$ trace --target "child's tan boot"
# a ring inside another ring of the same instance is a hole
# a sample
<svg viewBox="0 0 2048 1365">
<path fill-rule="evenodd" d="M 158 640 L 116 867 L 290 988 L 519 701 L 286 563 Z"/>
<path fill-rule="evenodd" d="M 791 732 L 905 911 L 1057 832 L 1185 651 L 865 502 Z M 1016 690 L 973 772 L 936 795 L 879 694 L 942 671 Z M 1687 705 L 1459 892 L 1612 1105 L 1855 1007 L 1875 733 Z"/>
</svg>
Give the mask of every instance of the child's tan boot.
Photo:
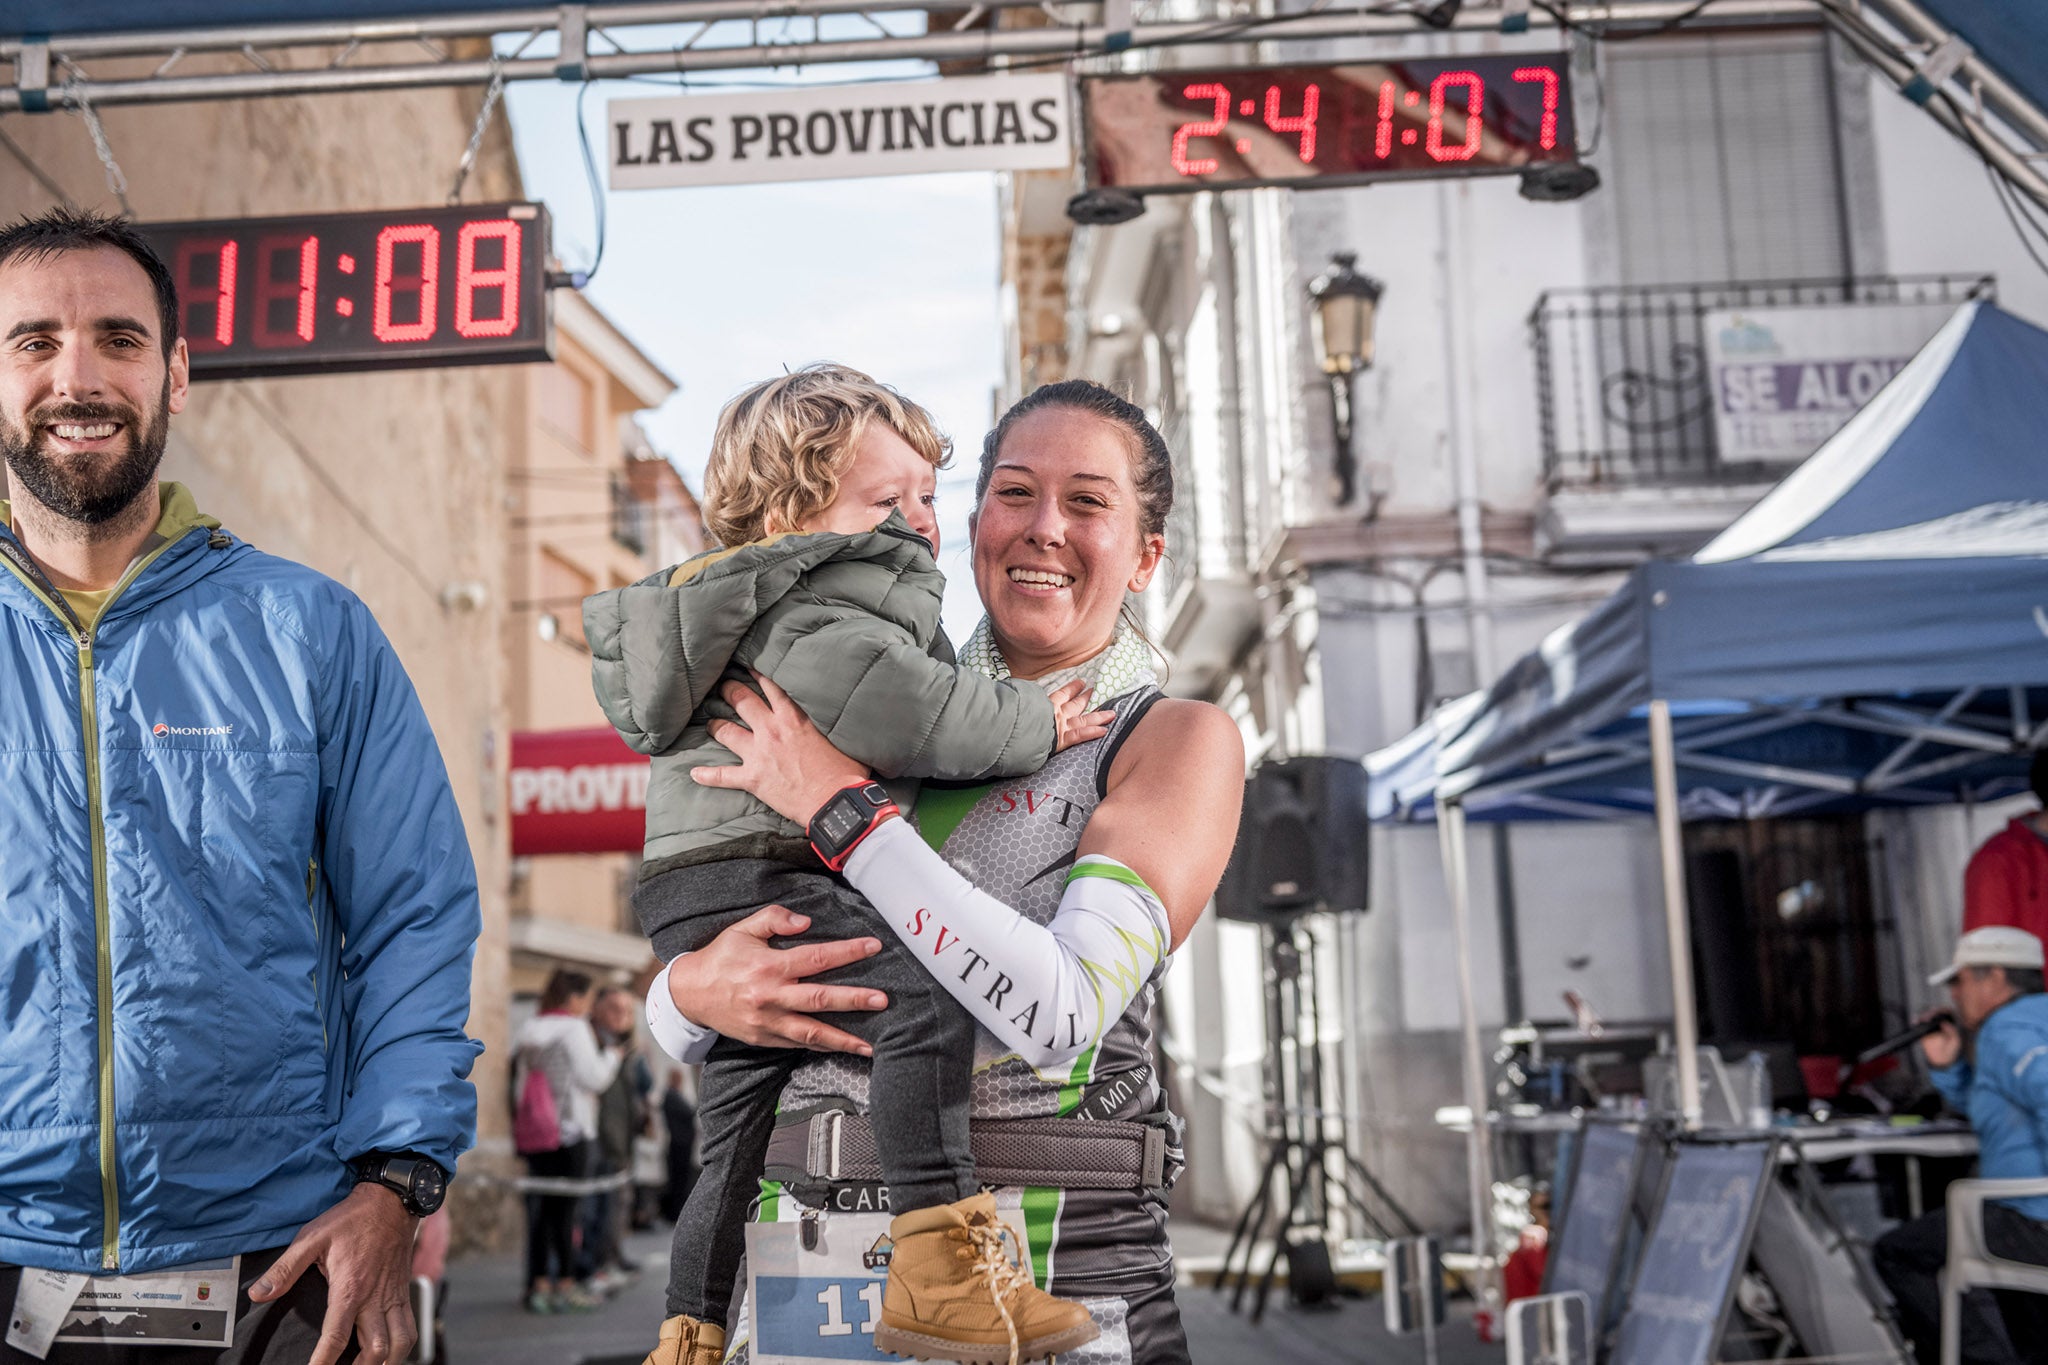
<svg viewBox="0 0 2048 1365">
<path fill-rule="evenodd" d="M 642 1365 L 720 1365 L 725 1349 L 725 1331 L 721 1326 L 701 1321 L 688 1316 L 678 1315 L 664 1320 L 660 1327 L 659 1344 L 646 1358 Z"/>
<path fill-rule="evenodd" d="M 1011 1242 L 991 1195 L 982 1193 L 956 1203 L 899 1215 L 891 1223 L 892 1256 L 875 1343 L 878 1349 L 920 1359 L 964 1362 L 970 1365 L 1012 1365 L 1074 1349 L 1096 1338 L 1099 1332 L 1085 1307 L 1041 1292 L 1011 1253 Z"/>
</svg>

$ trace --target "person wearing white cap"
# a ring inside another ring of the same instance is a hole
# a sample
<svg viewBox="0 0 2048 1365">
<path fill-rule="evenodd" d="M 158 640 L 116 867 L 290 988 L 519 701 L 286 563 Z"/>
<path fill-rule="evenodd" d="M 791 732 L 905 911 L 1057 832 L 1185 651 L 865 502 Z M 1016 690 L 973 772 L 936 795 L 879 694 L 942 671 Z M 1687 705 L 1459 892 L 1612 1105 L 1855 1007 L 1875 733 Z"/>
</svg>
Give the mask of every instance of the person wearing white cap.
<svg viewBox="0 0 2048 1365">
<path fill-rule="evenodd" d="M 1989 1180 L 2048 1177 L 2048 994 L 2044 994 L 2043 940 L 2020 928 L 1996 926 L 1974 929 L 1959 938 L 1952 963 L 1929 978 L 1931 985 L 1948 987 L 1953 1016 L 1921 1042 L 1934 1084 L 1951 1107 L 1967 1115 L 1979 1138 L 1981 1175 Z M 1897 1304 L 1901 1329 L 1912 1340 L 1920 1365 L 1938 1365 L 1940 1297 L 1937 1278 L 1948 1256 L 1946 1211 L 1938 1210 L 1895 1227 L 1874 1246 L 1875 1265 Z M 1961 1354 L 1972 1365 L 2048 1362 L 2048 1298 L 2001 1292 L 1995 1300 L 1978 1290 L 1965 1298 Z M 1984 1204 L 1987 1246 L 1997 1256 L 2048 1266 L 2048 1196 Z"/>
</svg>

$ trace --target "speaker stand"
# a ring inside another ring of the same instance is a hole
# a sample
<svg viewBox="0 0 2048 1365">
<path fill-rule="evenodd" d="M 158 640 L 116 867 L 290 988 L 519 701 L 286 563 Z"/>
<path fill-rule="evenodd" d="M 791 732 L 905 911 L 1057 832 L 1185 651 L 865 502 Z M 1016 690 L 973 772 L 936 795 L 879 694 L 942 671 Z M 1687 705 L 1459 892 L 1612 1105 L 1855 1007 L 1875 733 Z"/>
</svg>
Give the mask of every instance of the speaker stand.
<svg viewBox="0 0 2048 1365">
<path fill-rule="evenodd" d="M 1257 1274 L 1250 1321 L 1261 1322 L 1291 1230 L 1308 1229 L 1326 1241 L 1333 1207 L 1347 1207 L 1382 1240 L 1420 1232 L 1419 1226 L 1345 1141 L 1343 1116 L 1326 1113 L 1315 936 L 1299 932 L 1299 920 L 1290 918 L 1266 924 L 1267 1088 L 1269 1120 L 1262 1166 L 1254 1191 L 1238 1217 L 1214 1287 L 1220 1293 L 1230 1287 L 1230 1311 L 1239 1312 Z M 1274 1243 L 1262 1273 L 1257 1273 L 1255 1249 L 1270 1222 Z M 1286 1197 L 1279 1219 L 1274 1221 L 1274 1183 L 1284 1173 Z M 1368 1190 L 1386 1217 L 1365 1201 Z"/>
</svg>

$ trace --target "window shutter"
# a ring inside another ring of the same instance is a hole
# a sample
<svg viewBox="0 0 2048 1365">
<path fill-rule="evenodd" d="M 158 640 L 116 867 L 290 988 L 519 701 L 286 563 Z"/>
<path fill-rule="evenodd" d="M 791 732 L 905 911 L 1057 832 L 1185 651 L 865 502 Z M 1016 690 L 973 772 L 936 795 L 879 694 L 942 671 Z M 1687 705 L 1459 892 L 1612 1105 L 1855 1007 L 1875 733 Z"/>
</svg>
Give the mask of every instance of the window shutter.
<svg viewBox="0 0 2048 1365">
<path fill-rule="evenodd" d="M 1820 33 L 1799 33 L 1656 40 L 1612 47 L 1606 57 L 1607 112 L 1623 284 L 1657 284 L 1840 277 L 1846 270 L 1846 249 L 1828 55 Z"/>
</svg>

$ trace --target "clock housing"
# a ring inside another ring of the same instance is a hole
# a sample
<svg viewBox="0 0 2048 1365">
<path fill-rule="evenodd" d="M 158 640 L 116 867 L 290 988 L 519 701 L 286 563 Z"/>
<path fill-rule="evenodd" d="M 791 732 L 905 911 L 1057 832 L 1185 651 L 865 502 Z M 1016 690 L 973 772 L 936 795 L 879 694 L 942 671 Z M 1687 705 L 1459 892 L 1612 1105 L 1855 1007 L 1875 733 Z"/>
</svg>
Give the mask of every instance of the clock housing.
<svg viewBox="0 0 2048 1365">
<path fill-rule="evenodd" d="M 1144 194 L 1236 187 L 1355 184 L 1390 179 L 1506 173 L 1533 165 L 1576 161 L 1568 55 L 1557 53 L 1489 55 L 1444 59 L 1153 71 L 1140 74 L 1084 77 L 1081 82 L 1088 186 Z"/>
<path fill-rule="evenodd" d="M 171 269 L 179 297 L 180 333 L 187 341 L 194 380 L 549 360 L 553 352 L 552 314 L 547 292 L 549 216 L 541 203 L 504 203 L 478 206 L 148 224 L 139 227 Z"/>
</svg>

